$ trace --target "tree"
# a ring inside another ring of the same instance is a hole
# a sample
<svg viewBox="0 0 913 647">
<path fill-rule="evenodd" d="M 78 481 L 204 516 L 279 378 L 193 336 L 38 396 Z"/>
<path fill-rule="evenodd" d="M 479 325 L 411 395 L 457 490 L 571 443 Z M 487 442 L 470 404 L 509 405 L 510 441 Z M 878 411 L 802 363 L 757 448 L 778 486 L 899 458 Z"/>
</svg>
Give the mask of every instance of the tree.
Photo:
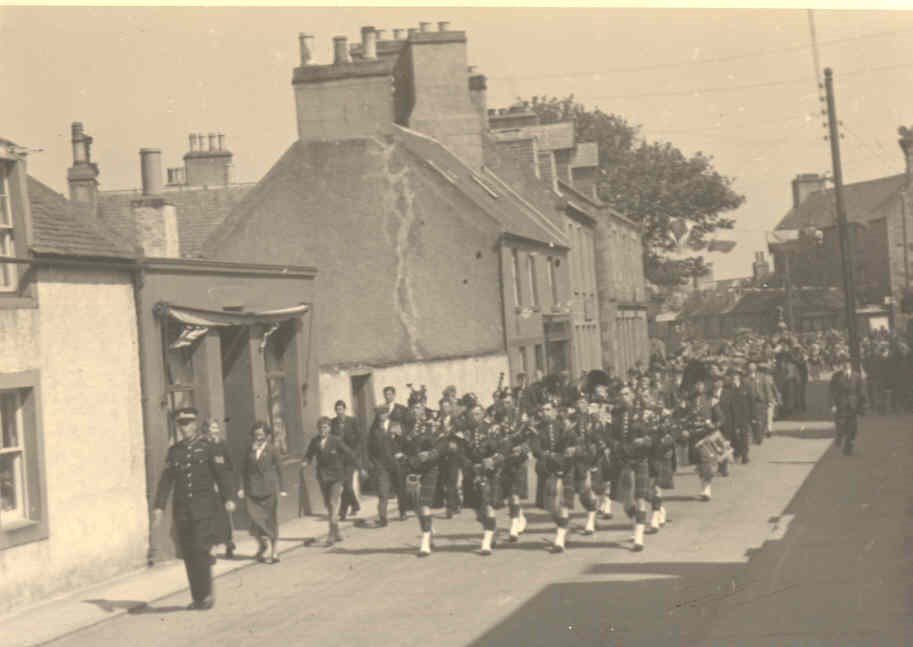
<svg viewBox="0 0 913 647">
<path fill-rule="evenodd" d="M 680 285 L 707 272 L 708 267 L 702 255 L 681 256 L 683 248 L 693 252 L 730 250 L 732 245 L 720 245 L 720 241 L 712 241 L 712 234 L 720 230 L 732 229 L 734 221 L 723 215 L 743 205 L 745 198 L 732 189 L 732 179 L 722 175 L 712 167 L 712 157 L 699 152 L 689 157 L 668 142 L 649 142 L 640 137 L 640 126 L 631 124 L 622 116 L 605 113 L 598 108 L 588 109 L 570 96 L 563 98 L 536 96 L 520 103 L 538 114 L 543 124 L 575 120 L 578 141 L 594 141 L 598 143 L 600 167 L 604 174 L 599 185 L 599 197 L 633 220 L 643 224 L 645 271 L 648 280 L 661 285 Z M 677 235 L 683 229 L 687 231 L 683 239 Z"/>
</svg>

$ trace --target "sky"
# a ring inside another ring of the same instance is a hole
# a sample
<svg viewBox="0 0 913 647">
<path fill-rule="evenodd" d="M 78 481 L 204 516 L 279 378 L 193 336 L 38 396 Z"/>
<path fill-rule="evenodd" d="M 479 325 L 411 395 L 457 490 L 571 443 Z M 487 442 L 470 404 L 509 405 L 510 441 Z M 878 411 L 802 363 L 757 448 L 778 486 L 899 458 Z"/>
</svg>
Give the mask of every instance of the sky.
<svg viewBox="0 0 913 647">
<path fill-rule="evenodd" d="M 6 90 L 0 104 L 0 135 L 30 149 L 29 173 L 63 193 L 70 160 L 69 123 L 80 120 L 94 140 L 92 152 L 103 190 L 139 187 L 139 148 L 162 148 L 165 167 L 180 166 L 190 132 L 225 132 L 227 146 L 234 154 L 234 181 L 258 181 L 296 138 L 291 74 L 298 60 L 298 33 L 316 36 L 318 63 L 330 63 L 333 35 L 358 40 L 362 25 L 384 29 L 416 27 L 419 21 L 450 20 L 452 28 L 467 31 L 469 62 L 488 76 L 489 107 L 506 107 L 520 97 L 573 94 L 582 104 L 620 115 L 640 127 L 643 138 L 670 142 L 689 155 L 702 150 L 748 200 L 734 215 L 736 229 L 721 236 L 738 242 L 733 253 L 708 255 L 718 279 L 750 275 L 754 251 L 766 250 L 766 234 L 791 207 L 791 178 L 803 172 L 831 173 L 830 154 L 815 75 L 808 16 L 805 10 L 460 8 L 132 8 L 0 7 L 0 80 Z M 897 143 L 897 127 L 913 124 L 913 11 L 814 11 L 821 67 L 833 67 L 845 183 L 903 173 L 903 159 Z"/>
</svg>

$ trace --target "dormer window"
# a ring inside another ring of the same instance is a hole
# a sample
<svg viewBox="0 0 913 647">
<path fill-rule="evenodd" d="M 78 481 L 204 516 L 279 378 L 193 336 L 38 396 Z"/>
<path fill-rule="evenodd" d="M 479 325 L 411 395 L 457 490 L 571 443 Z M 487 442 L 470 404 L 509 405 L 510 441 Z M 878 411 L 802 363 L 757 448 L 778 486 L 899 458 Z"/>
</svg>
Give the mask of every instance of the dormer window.
<svg viewBox="0 0 913 647">
<path fill-rule="evenodd" d="M 15 246 L 13 212 L 10 197 L 9 177 L 11 168 L 10 162 L 0 161 L 0 257 L 13 258 L 16 254 Z M 16 278 L 17 272 L 15 263 L 3 262 L 0 266 L 0 291 L 16 291 Z"/>
</svg>

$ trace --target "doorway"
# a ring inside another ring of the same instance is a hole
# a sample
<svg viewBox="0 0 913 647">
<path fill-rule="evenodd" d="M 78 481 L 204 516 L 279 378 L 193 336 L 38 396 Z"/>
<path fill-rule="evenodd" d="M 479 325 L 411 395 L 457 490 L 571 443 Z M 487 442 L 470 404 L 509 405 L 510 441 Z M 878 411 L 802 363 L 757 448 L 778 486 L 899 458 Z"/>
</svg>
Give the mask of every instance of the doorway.
<svg viewBox="0 0 913 647">
<path fill-rule="evenodd" d="M 372 373 L 350 375 L 351 391 L 352 415 L 356 420 L 366 448 L 373 418 L 375 404 Z M 371 493 L 375 492 L 374 484 L 370 477 L 362 482 L 361 487 L 362 491 Z"/>
</svg>

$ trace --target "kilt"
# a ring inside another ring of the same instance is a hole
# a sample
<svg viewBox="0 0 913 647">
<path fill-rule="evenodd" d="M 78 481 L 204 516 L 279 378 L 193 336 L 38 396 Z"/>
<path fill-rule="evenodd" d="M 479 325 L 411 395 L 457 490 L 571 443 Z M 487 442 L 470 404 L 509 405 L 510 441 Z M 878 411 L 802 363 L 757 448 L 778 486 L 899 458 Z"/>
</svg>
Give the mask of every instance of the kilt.
<svg viewBox="0 0 913 647">
<path fill-rule="evenodd" d="M 502 488 L 505 497 L 516 496 L 522 499 L 528 498 L 528 461 L 523 461 L 522 463 L 506 466 L 502 472 Z"/>
<path fill-rule="evenodd" d="M 564 507 L 570 510 L 574 510 L 575 496 L 576 492 L 572 475 L 566 475 L 560 476 L 552 474 L 547 477 L 545 483 L 545 508 L 554 514 L 558 512 L 558 507 Z"/>
<path fill-rule="evenodd" d="M 643 458 L 624 461 L 618 474 L 612 494 L 612 500 L 623 504 L 626 508 L 632 506 L 635 499 L 650 499 L 654 495 L 648 460 Z"/>
<path fill-rule="evenodd" d="M 407 500 L 414 505 L 416 510 L 420 507 L 434 507 L 439 471 L 437 467 L 435 466 L 422 473 L 418 473 L 410 472 L 406 477 L 406 483 L 405 487 Z"/>
<path fill-rule="evenodd" d="M 588 510 L 594 507 L 596 503 L 596 493 L 594 487 L 594 471 L 587 470 L 582 475 L 578 473 L 578 477 L 575 481 L 575 489 L 584 508 Z"/>
<path fill-rule="evenodd" d="M 704 481 L 711 481 L 717 470 L 721 457 L 715 444 L 708 439 L 695 445 L 693 450 L 696 457 L 696 470 L 700 477 Z"/>
<path fill-rule="evenodd" d="M 663 489 L 674 489 L 674 474 L 675 470 L 673 461 L 674 459 L 674 454 L 665 454 L 667 455 L 658 456 L 650 459 L 650 475 L 655 479 L 656 485 Z"/>
<path fill-rule="evenodd" d="M 503 482 L 504 477 L 502 472 L 498 470 L 487 473 L 483 472 L 477 473 L 472 469 L 468 469 L 464 475 L 464 505 L 472 509 L 481 510 L 489 506 L 496 509 L 504 508 L 505 500 Z"/>
</svg>

